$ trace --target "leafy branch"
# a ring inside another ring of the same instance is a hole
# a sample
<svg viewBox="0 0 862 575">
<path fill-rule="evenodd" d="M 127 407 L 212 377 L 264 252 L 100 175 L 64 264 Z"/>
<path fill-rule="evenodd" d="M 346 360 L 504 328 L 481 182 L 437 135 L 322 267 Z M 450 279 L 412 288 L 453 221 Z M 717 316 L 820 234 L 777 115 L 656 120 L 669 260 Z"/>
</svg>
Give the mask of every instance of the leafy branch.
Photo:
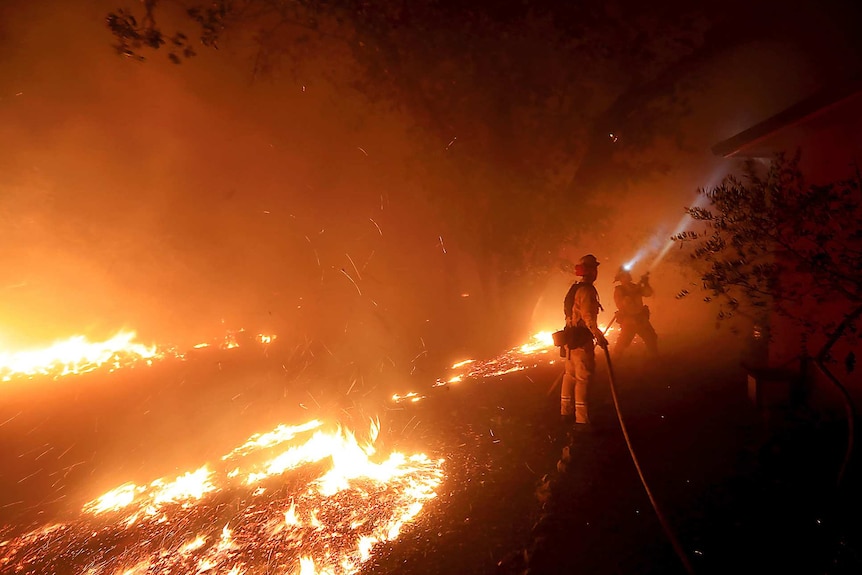
<svg viewBox="0 0 862 575">
<path fill-rule="evenodd" d="M 862 214 L 862 178 L 858 172 L 851 178 L 826 185 L 808 185 L 799 169 L 799 153 L 792 157 L 778 156 L 764 172 L 753 163 L 746 164 L 742 177 L 728 176 L 714 189 L 700 190 L 707 207 L 690 207 L 685 210 L 693 221 L 703 224 L 699 230 L 682 232 L 672 239 L 690 248 L 689 257 L 701 275 L 702 289 L 709 292 L 706 300 L 718 299 L 723 305 L 718 319 L 726 319 L 743 309 L 771 311 L 792 319 L 811 332 L 829 336 L 836 322 L 824 314 L 813 313 L 807 305 L 828 303 L 850 310 L 862 302 L 862 239 L 857 222 Z M 844 328 L 847 335 L 855 333 L 855 318 Z"/>
</svg>

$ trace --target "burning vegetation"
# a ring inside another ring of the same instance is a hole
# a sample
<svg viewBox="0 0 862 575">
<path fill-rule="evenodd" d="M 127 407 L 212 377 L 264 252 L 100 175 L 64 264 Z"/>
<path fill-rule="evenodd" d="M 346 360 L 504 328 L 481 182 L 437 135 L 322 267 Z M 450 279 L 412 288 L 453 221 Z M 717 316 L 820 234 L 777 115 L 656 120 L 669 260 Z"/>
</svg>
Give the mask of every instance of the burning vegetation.
<svg viewBox="0 0 862 575">
<path fill-rule="evenodd" d="M 383 458 L 375 456 L 374 444 L 379 428 L 372 423 L 366 441 L 360 443 L 349 429 L 331 428 L 316 420 L 297 426 L 280 426 L 269 432 L 255 435 L 223 457 L 217 466 L 205 465 L 172 479 L 159 478 L 146 485 L 124 484 L 83 505 L 80 518 L 67 522 L 54 523 L 0 543 L 0 565 L 11 572 L 52 573 L 123 574 L 213 572 L 237 575 L 258 573 L 353 574 L 370 556 L 376 543 L 396 539 L 405 523 L 417 517 L 443 480 L 443 460 L 431 460 L 427 455 L 392 453 Z"/>
<path fill-rule="evenodd" d="M 16 350 L 7 350 L 0 352 L 0 379 L 5 382 L 19 379 L 46 376 L 54 379 L 68 375 L 77 375 L 100 369 L 112 371 L 122 368 L 149 365 L 168 358 L 184 360 L 188 354 L 177 351 L 175 347 L 148 345 L 136 341 L 136 333 L 132 331 L 121 331 L 105 341 L 91 341 L 85 336 L 79 335 L 55 342 L 47 347 Z M 243 330 L 228 332 L 223 339 L 213 342 L 204 342 L 194 345 L 193 350 L 214 347 L 221 349 L 232 349 L 252 343 L 267 346 L 276 339 L 276 335 L 258 334 L 251 339 Z"/>
<path fill-rule="evenodd" d="M 0 542 L 0 566 L 13 572 L 112 574 L 216 572 L 238 575 L 259 573 L 338 574 L 356 573 L 372 556 L 378 543 L 395 540 L 407 525 L 419 519 L 446 479 L 446 461 L 422 453 L 378 452 L 376 445 L 381 426 L 374 420 L 359 439 L 353 430 L 317 419 L 296 425 L 279 424 L 269 431 L 255 434 L 214 462 L 206 462 L 178 476 L 157 478 L 145 484 L 126 482 L 82 504 L 78 516 L 56 520 L 12 536 L 12 526 L 5 526 L 8 538 Z M 123 332 L 104 342 L 90 342 L 80 336 L 37 350 L 6 353 L 5 380 L 49 378 L 74 386 L 74 378 L 99 369 L 109 372 L 149 365 L 166 359 L 185 360 L 188 354 L 136 342 L 133 332 Z M 425 392 L 391 396 L 392 405 L 418 403 L 437 389 L 473 380 L 496 378 L 522 370 L 553 364 L 558 357 L 549 332 L 538 332 L 526 342 L 489 359 L 469 359 L 454 363 L 446 376 L 431 382 Z M 274 335 L 247 335 L 242 331 L 229 333 L 213 344 L 227 354 L 248 343 L 266 345 L 278 338 Z"/>
<path fill-rule="evenodd" d="M 103 1 L 74 11 L 58 0 L 37 3 L 14 0 L 0 3 L 0 52 L 10 55 L 0 83 L 0 216 L 5 235 L 0 251 L 0 392 L 0 431 L 13 438 L 1 486 L 0 572 L 93 575 L 197 573 L 339 575 L 377 568 L 390 542 L 416 536 L 462 482 L 474 487 L 457 520 L 468 526 L 488 469 L 505 461 L 507 477 L 542 477 L 501 438 L 508 432 L 541 459 L 558 409 L 544 405 L 516 426 L 501 398 L 540 403 L 561 366 L 551 337 L 570 275 L 563 264 L 591 251 L 603 261 L 597 287 L 607 297 L 616 265 L 650 271 L 671 255 L 669 236 L 703 240 L 704 286 L 737 312 L 738 291 L 757 294 L 773 285 L 772 252 L 732 253 L 746 234 L 759 246 L 782 240 L 774 230 L 802 230 L 809 265 L 794 270 L 828 279 L 816 302 L 836 304 L 835 285 L 856 305 L 834 333 L 858 336 L 858 259 L 841 252 L 858 234 L 859 186 L 793 194 L 770 210 L 779 220 L 795 209 L 804 224 L 841 222 L 841 233 L 824 242 L 819 228 L 755 219 L 731 241 L 667 227 L 708 173 L 713 182 L 728 166 L 700 158 L 719 135 L 862 60 L 855 28 L 843 44 L 837 26 L 811 31 L 823 1 L 789 9 L 781 3 L 677 3 L 674 7 L 624 0 L 602 4 L 547 2 L 476 3 L 467 14 L 460 3 L 402 0 L 392 2 L 229 0 L 190 3 Z M 705 334 L 708 321 L 688 321 L 672 294 L 676 271 L 656 269 L 656 329 L 677 341 Z M 684 214 L 728 229 L 763 206 L 740 202 L 752 191 L 729 186 L 700 200 L 721 201 L 729 218 L 718 219 L 701 203 Z M 646 397 L 671 388 L 669 373 L 632 376 Z M 701 359 L 733 364 L 732 355 L 711 345 L 692 362 L 692 379 L 702 379 Z M 511 383 L 494 401 L 464 383 Z M 512 510 L 502 508 L 488 525 L 510 527 Z M 855 22 L 850 9 L 831 7 L 833 22 Z M 817 46 L 803 65 L 792 66 L 804 45 Z M 840 351 L 849 372 L 856 362 L 855 349 Z M 200 341 L 227 326 L 255 326 Z M 676 384 L 673 392 L 691 398 L 699 392 Z M 430 549 L 444 532 L 427 529 Z M 604 324 L 610 339 L 620 328 Z"/>
</svg>

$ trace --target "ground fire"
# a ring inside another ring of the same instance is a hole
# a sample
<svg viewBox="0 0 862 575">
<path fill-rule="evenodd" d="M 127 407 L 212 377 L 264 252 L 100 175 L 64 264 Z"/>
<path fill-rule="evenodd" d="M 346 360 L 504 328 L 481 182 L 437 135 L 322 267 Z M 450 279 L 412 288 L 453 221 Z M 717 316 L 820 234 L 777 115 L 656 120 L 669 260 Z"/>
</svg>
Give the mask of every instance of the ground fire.
<svg viewBox="0 0 862 575">
<path fill-rule="evenodd" d="M 124 483 L 81 505 L 79 516 L 53 522 L 0 542 L 0 566 L 12 572 L 116 574 L 216 572 L 234 575 L 273 572 L 305 574 L 355 574 L 372 556 L 376 544 L 397 539 L 404 525 L 417 520 L 428 502 L 433 500 L 445 478 L 445 460 L 420 453 L 376 453 L 375 444 L 379 434 L 379 422 L 372 421 L 360 440 L 342 425 L 317 419 L 295 425 L 281 424 L 266 432 L 255 434 L 215 462 L 197 462 L 194 468 L 177 476 L 158 478 L 146 484 Z M 99 369 L 115 370 L 186 355 L 170 348 L 137 344 L 134 332 L 122 332 L 110 340 L 93 343 L 79 336 L 41 350 L 4 354 L 4 379 L 44 376 L 60 379 Z M 466 360 L 453 363 L 450 374 L 428 385 L 433 389 L 469 380 L 497 377 L 557 360 L 549 331 L 534 334 L 528 342 L 487 360 Z M 231 351 L 247 341 L 265 345 L 276 339 L 276 335 L 245 335 L 243 331 L 230 333 L 213 344 L 198 344 L 195 348 L 214 346 Z M 412 392 L 390 398 L 395 403 L 416 403 L 427 396 Z"/>
<path fill-rule="evenodd" d="M 280 426 L 270 432 L 254 435 L 247 442 L 225 455 L 217 465 L 207 464 L 172 479 L 156 479 L 148 485 L 124 484 L 84 504 L 80 517 L 67 522 L 53 523 L 0 544 L 0 565 L 11 572 L 54 573 L 190 573 L 213 572 L 234 574 L 275 572 L 311 574 L 354 573 L 370 557 L 375 543 L 396 539 L 403 525 L 418 515 L 443 480 L 443 461 L 416 454 L 391 453 L 385 458 L 375 457 L 374 443 L 379 428 L 372 422 L 367 441 L 360 443 L 351 431 L 315 420 L 296 426 Z"/>
<path fill-rule="evenodd" d="M 136 336 L 134 332 L 121 331 L 111 338 L 100 342 L 92 342 L 83 336 L 75 336 L 55 343 L 45 348 L 7 352 L 0 352 L 0 377 L 4 382 L 19 377 L 30 377 L 40 375 L 59 376 L 86 373 L 106 365 L 112 369 L 128 366 L 141 361 L 148 362 L 163 357 L 163 352 L 158 351 L 155 346 L 147 346 L 134 341 Z"/>
<path fill-rule="evenodd" d="M 115 336 L 103 341 L 90 341 L 87 337 L 78 335 L 57 341 L 46 347 L 0 352 L 0 380 L 7 382 L 16 379 L 46 376 L 55 378 L 86 373 L 99 369 L 115 370 L 143 365 L 151 365 L 155 361 L 167 359 L 185 359 L 188 352 L 181 352 L 171 346 L 146 345 L 137 341 L 135 331 L 119 331 Z M 266 334 L 246 335 L 243 329 L 235 331 L 228 331 L 223 338 L 213 342 L 204 342 L 194 345 L 193 349 L 209 348 L 230 349 L 240 347 L 241 342 L 268 345 L 276 339 L 275 335 Z"/>
<path fill-rule="evenodd" d="M 0 564 L 13 571 L 102 573 L 203 572 L 254 573 L 275 566 L 289 573 L 353 573 L 368 559 L 375 543 L 396 539 L 403 525 L 418 515 L 444 479 L 444 463 L 422 454 L 376 456 L 374 444 L 380 428 L 372 422 L 365 442 L 360 444 L 352 431 L 315 420 L 297 426 L 280 425 L 269 432 L 257 434 L 221 458 L 216 465 L 207 463 L 174 478 L 158 478 L 145 485 L 125 483 L 84 504 L 79 518 L 43 526 L 0 544 Z M 0 357 L 3 377 L 6 381 L 24 377 L 48 376 L 56 379 L 100 369 L 117 370 L 172 357 L 182 359 L 185 355 L 169 348 L 137 343 L 134 332 L 121 332 L 109 340 L 93 343 L 80 335 L 41 349 L 5 353 Z M 458 372 L 443 383 L 499 375 L 527 367 L 553 348 L 547 332 L 534 335 L 527 343 L 488 361 L 462 361 L 452 366 Z M 197 349 L 214 345 L 230 351 L 246 340 L 266 345 L 276 339 L 274 335 L 243 336 L 235 331 L 214 344 L 197 344 Z M 412 393 L 393 401 L 416 400 L 425 397 Z"/>
</svg>

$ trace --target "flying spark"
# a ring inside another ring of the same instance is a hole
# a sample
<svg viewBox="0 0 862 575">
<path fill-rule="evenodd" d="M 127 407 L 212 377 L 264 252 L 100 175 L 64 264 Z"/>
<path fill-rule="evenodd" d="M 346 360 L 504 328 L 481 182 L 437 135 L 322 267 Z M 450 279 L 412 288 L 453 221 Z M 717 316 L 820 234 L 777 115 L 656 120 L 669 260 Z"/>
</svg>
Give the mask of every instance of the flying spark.
<svg viewBox="0 0 862 575">
<path fill-rule="evenodd" d="M 359 287 L 354 280 L 350 276 L 342 267 L 340 271 L 350 280 L 350 282 L 353 284 L 357 291 L 361 297 L 362 293 Z"/>
<path fill-rule="evenodd" d="M 362 280 L 361 275 L 353 260 L 352 259 L 349 254 L 345 253 L 346 256 L 350 262 L 353 268 L 356 273 L 357 277 L 360 281 Z"/>
<path fill-rule="evenodd" d="M 382 231 L 380 227 L 374 219 L 370 218 L 369 219 L 374 225 L 376 227 L 379 234 L 382 238 Z"/>
</svg>

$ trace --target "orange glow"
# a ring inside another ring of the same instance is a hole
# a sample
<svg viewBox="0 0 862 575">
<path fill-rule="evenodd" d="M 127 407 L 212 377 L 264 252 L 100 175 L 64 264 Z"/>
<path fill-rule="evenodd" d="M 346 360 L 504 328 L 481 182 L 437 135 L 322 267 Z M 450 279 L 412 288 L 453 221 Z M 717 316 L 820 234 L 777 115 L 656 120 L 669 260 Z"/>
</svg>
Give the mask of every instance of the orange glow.
<svg viewBox="0 0 862 575">
<path fill-rule="evenodd" d="M 135 342 L 135 332 L 121 331 L 107 341 L 91 342 L 84 336 L 75 336 L 63 341 L 58 341 L 46 348 L 15 351 L 0 351 L 0 376 L 3 381 L 9 381 L 17 377 L 31 377 L 42 375 L 57 377 L 72 374 L 85 373 L 106 366 L 113 370 L 143 361 L 149 363 L 164 356 L 153 346 L 148 346 Z"/>
<path fill-rule="evenodd" d="M 395 452 L 384 458 L 374 458 L 379 426 L 372 422 L 365 442 L 358 441 L 353 432 L 338 426 L 333 429 L 316 420 L 294 426 L 281 425 L 269 432 L 255 435 L 221 458 L 219 467 L 205 465 L 171 480 L 157 479 L 144 486 L 126 483 L 85 504 L 78 520 L 44 527 L 0 543 L 0 566 L 12 572 L 56 572 L 59 567 L 86 574 L 147 573 L 280 573 L 353 574 L 373 555 L 376 544 L 396 539 L 405 525 L 415 519 L 443 481 L 443 460 L 433 460 L 422 454 L 407 455 Z"/>
<path fill-rule="evenodd" d="M 495 358 L 487 360 L 481 360 L 468 359 L 454 363 L 450 369 L 456 373 L 446 378 L 438 379 L 433 387 L 438 387 L 460 382 L 469 378 L 483 378 L 499 376 L 537 366 L 547 359 L 549 353 L 556 350 L 553 344 L 551 331 L 540 331 L 530 337 L 527 342 L 504 352 Z"/>
<path fill-rule="evenodd" d="M 559 357 L 557 350 L 553 343 L 552 330 L 543 330 L 532 335 L 527 342 L 504 352 L 497 357 L 487 360 L 480 360 L 468 359 L 459 361 L 453 364 L 450 369 L 453 373 L 446 378 L 438 378 L 433 387 L 440 387 L 461 382 L 467 379 L 496 377 L 538 366 L 543 363 L 552 364 L 556 362 Z M 391 399 L 398 404 L 407 401 L 415 402 L 425 398 L 413 391 L 411 393 L 403 396 L 396 394 Z M 607 334 L 613 333 L 617 328 L 599 324 L 599 328 Z"/>
<path fill-rule="evenodd" d="M 84 336 L 79 335 L 55 342 L 47 347 L 22 350 L 0 350 L 0 381 L 8 382 L 17 379 L 44 376 L 55 378 L 86 373 L 99 369 L 113 371 L 138 365 L 151 365 L 156 361 L 167 359 L 185 359 L 185 355 L 172 348 L 145 345 L 135 340 L 137 334 L 133 331 L 121 331 L 108 340 L 91 342 Z M 204 342 L 194 345 L 192 349 L 203 349 L 213 347 L 223 350 L 228 350 L 252 344 L 268 346 L 278 338 L 273 334 L 258 334 L 252 338 L 243 339 L 244 330 L 235 331 L 230 331 L 214 345 Z"/>
<path fill-rule="evenodd" d="M 533 335 L 530 341 L 524 344 L 518 348 L 521 353 L 526 354 L 531 354 L 535 352 L 544 353 L 549 347 L 553 347 L 553 341 L 552 332 L 548 331 L 542 331 Z"/>
<path fill-rule="evenodd" d="M 410 392 L 403 396 L 396 394 L 392 395 L 392 401 L 396 403 L 401 403 L 406 402 L 415 403 L 422 400 L 426 397 L 415 392 Z"/>
</svg>

